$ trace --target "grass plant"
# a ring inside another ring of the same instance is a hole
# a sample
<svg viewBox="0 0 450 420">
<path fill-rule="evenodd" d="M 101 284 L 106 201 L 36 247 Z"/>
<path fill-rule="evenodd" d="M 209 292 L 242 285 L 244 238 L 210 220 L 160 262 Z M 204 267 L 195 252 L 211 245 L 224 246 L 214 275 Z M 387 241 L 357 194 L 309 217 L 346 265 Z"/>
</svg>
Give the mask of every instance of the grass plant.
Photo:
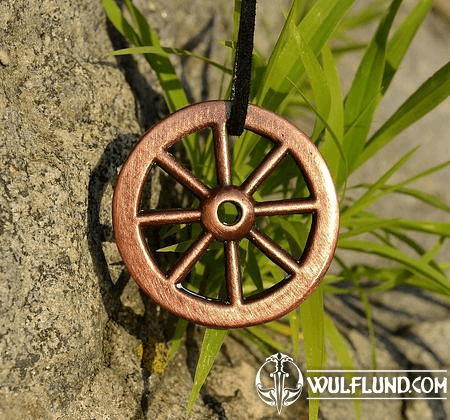
<svg viewBox="0 0 450 420">
<path fill-rule="evenodd" d="M 420 0 L 393 31 L 393 24 L 402 0 L 372 2 L 358 12 L 353 11 L 354 0 L 293 0 L 280 34 L 269 56 L 264 58 L 255 48 L 251 102 L 282 115 L 295 116 L 299 113 L 313 115 L 315 122 L 310 137 L 318 146 L 332 173 L 341 203 L 341 228 L 335 260 L 337 269 L 325 277 L 320 287 L 297 309 L 279 321 L 234 332 L 256 343 L 262 348 L 287 352 L 305 360 L 308 369 L 326 368 L 325 345 L 327 341 L 343 369 L 354 367 L 346 341 L 324 308 L 326 294 L 355 293 L 363 304 L 371 337 L 373 365 L 376 365 L 376 344 L 371 320 L 370 293 L 387 291 L 406 284 L 438 295 L 446 299 L 450 298 L 450 284 L 445 273 L 446 266 L 435 261 L 435 257 L 450 234 L 450 223 L 431 220 L 412 220 L 406 215 L 400 218 L 385 218 L 373 211 L 373 204 L 392 194 L 406 195 L 450 214 L 450 206 L 438 198 L 410 185 L 448 166 L 450 161 L 440 163 L 400 182 L 391 182 L 392 177 L 412 158 L 417 149 L 409 151 L 372 183 L 354 184 L 350 176 L 405 130 L 447 98 L 450 93 L 450 62 L 432 75 L 373 133 L 374 114 L 388 90 L 417 31 L 432 7 L 432 0 Z M 111 54 L 142 54 L 157 76 L 169 113 L 190 104 L 169 56 L 174 54 L 202 60 L 218 69 L 229 80 L 230 68 L 205 57 L 177 48 L 162 46 L 157 33 L 130 0 L 124 0 L 123 10 L 112 0 L 103 0 L 103 6 L 111 23 L 133 46 Z M 275 218 L 261 222 L 266 233 L 293 254 L 302 254 L 309 230 L 309 221 L 300 215 L 287 218 Z M 244 287 L 250 293 L 272 285 L 283 274 L 250 246 L 244 244 L 240 250 L 246 276 Z M 264 139 L 246 131 L 232 146 L 234 182 L 240 183 L 256 162 L 261 162 L 266 151 Z M 228 331 L 206 329 L 187 410 L 190 411 L 211 368 Z M 214 166 L 211 135 L 201 139 L 193 134 L 184 141 L 189 167 L 204 182 L 214 183 Z M 291 198 L 307 193 L 305 184 L 289 161 L 283 164 L 283 176 L 269 179 L 254 197 L 259 200 L 268 197 Z M 223 251 L 218 248 L 209 252 L 193 270 L 191 284 L 199 289 L 207 275 L 211 293 L 220 293 L 220 279 L 206 268 L 220 264 Z M 363 54 L 348 93 L 344 96 L 336 63 L 342 54 L 357 50 Z M 366 264 L 348 265 L 342 252 L 347 250 L 381 257 L 387 264 Z M 371 22 L 378 24 L 373 38 L 366 44 L 353 41 L 348 31 Z M 158 250 L 169 253 L 185 249 L 197 232 L 180 228 L 179 243 Z M 169 353 L 173 356 L 182 341 L 188 322 L 179 320 Z M 224 42 L 221 48 L 234 48 L 241 0 L 235 0 L 234 17 L 235 31 L 231 40 Z M 433 247 L 426 249 L 415 238 L 416 231 L 435 238 Z M 309 400 L 309 419 L 318 419 L 318 400 Z M 290 348 L 275 339 L 273 334 L 290 338 Z M 299 341 L 303 341 L 304 355 L 300 355 Z M 360 416 L 360 405 L 355 403 L 356 414 Z"/>
</svg>

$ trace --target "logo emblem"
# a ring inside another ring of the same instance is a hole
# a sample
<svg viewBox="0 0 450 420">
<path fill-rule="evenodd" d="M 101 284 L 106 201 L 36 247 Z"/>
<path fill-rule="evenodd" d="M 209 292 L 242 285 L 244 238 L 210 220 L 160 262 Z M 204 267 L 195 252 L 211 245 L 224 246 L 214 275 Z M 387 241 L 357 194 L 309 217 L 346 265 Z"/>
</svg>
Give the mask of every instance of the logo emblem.
<svg viewBox="0 0 450 420">
<path fill-rule="evenodd" d="M 303 378 L 300 370 L 291 357 L 281 353 L 277 353 L 268 357 L 265 362 L 258 371 L 256 377 L 256 387 L 258 394 L 262 401 L 270 406 L 276 406 L 280 415 L 283 407 L 293 404 L 300 397 L 303 386 Z M 266 366 L 270 364 L 274 365 L 274 370 L 267 375 L 267 370 Z M 291 380 L 286 381 L 287 377 Z"/>
</svg>

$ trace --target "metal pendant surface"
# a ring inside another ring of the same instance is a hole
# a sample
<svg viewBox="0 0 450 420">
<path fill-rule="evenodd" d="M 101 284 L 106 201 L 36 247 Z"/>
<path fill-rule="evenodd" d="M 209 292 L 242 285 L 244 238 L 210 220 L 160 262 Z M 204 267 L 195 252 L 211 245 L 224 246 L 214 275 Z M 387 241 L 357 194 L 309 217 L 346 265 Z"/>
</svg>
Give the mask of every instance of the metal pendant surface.
<svg viewBox="0 0 450 420">
<path fill-rule="evenodd" d="M 240 186 L 232 185 L 232 167 L 226 128 L 228 104 L 224 101 L 210 101 L 189 106 L 170 115 L 157 124 L 144 135 L 131 153 L 121 170 L 115 189 L 113 203 L 113 221 L 116 243 L 130 274 L 148 296 L 170 312 L 193 322 L 215 328 L 236 328 L 258 324 L 279 318 L 295 308 L 316 288 L 331 263 L 337 240 L 339 212 L 337 198 L 331 176 L 323 159 L 314 145 L 303 133 L 285 119 L 269 111 L 249 105 L 245 128 L 273 141 L 274 147 Z M 203 231 L 194 243 L 185 253 L 167 276 L 160 270 L 146 244 L 142 231 L 143 227 L 191 223 L 200 221 Z M 150 169 L 155 163 L 196 195 L 202 204 L 197 209 L 153 210 L 143 213 L 139 211 L 143 187 Z M 217 187 L 210 189 L 172 156 L 167 149 L 185 136 L 209 127 L 213 129 Z M 181 282 L 215 240 L 224 242 L 225 268 L 228 296 L 226 300 L 211 300 L 184 289 Z M 313 221 L 307 245 L 300 260 L 296 260 L 255 227 L 256 217 L 289 214 L 312 214 Z M 239 241 L 245 238 L 250 241 L 289 275 L 283 281 L 256 296 L 244 298 L 242 288 L 242 275 L 239 256 Z M 309 198 L 256 202 L 251 197 L 262 183 L 288 154 L 292 156 L 304 177 L 310 192 Z M 234 225 L 222 224 L 218 214 L 219 205 L 231 201 L 239 210 L 240 218 Z"/>
</svg>

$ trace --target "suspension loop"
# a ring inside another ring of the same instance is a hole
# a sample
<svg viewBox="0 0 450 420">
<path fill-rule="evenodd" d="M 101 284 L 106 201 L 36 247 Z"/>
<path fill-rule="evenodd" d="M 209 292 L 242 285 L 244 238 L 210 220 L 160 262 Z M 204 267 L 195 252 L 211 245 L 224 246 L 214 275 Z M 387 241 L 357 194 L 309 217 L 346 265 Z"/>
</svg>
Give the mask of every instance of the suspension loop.
<svg viewBox="0 0 450 420">
<path fill-rule="evenodd" d="M 239 136 L 243 133 L 246 117 L 250 94 L 251 80 L 252 58 L 254 39 L 256 12 L 256 0 L 242 0 L 238 34 L 231 92 L 231 104 L 227 124 L 228 133 L 233 136 Z"/>
</svg>

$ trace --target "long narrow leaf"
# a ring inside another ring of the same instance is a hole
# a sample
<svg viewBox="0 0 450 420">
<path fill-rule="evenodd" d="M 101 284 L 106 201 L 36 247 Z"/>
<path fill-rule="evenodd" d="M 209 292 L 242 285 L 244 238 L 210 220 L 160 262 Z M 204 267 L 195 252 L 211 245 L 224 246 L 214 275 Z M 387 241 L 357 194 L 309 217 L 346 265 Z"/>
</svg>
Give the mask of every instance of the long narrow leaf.
<svg viewBox="0 0 450 420">
<path fill-rule="evenodd" d="M 183 319 L 179 319 L 176 326 L 173 338 L 170 340 L 168 356 L 168 360 L 170 361 L 175 355 L 182 343 L 184 335 L 186 331 L 188 325 L 187 321 Z"/>
<path fill-rule="evenodd" d="M 295 309 L 289 313 L 289 317 L 290 331 L 291 341 L 293 349 L 293 356 L 297 361 L 300 357 L 299 335 L 300 327 L 300 322 L 299 315 L 297 309 Z"/>
<path fill-rule="evenodd" d="M 380 190 L 401 194 L 413 197 L 431 206 L 444 211 L 450 213 L 450 206 L 438 197 L 418 189 L 406 188 L 399 186 L 400 184 L 395 185 L 385 185 L 380 187 Z M 364 187 L 368 188 L 371 186 L 368 184 L 360 184 L 359 187 Z"/>
<path fill-rule="evenodd" d="M 344 19 L 341 29 L 350 29 L 363 26 L 373 21 L 379 17 L 383 15 L 383 7 L 387 0 L 378 0 L 370 3 L 357 13 L 353 13 Z"/>
<path fill-rule="evenodd" d="M 287 348 L 268 333 L 267 333 L 263 327 L 258 326 L 254 326 L 254 327 L 247 328 L 249 332 L 259 339 L 273 348 L 280 352 L 286 353 L 287 352 Z"/>
<path fill-rule="evenodd" d="M 330 91 L 325 75 L 321 66 L 314 53 L 309 46 L 304 40 L 302 35 L 296 26 L 292 24 L 292 28 L 291 32 L 298 46 L 298 53 L 301 59 L 309 81 L 311 85 L 316 105 L 317 112 L 321 114 L 326 121 L 329 115 L 331 98 Z M 316 122 L 312 136 L 312 141 L 316 140 L 321 131 L 323 130 L 324 126 L 320 119 L 316 119 Z"/>
<path fill-rule="evenodd" d="M 325 314 L 324 321 L 324 329 L 325 335 L 333 350 L 340 365 L 342 369 L 349 370 L 354 370 L 354 365 L 350 353 L 348 346 L 341 334 L 338 330 L 333 322 L 327 314 Z M 361 401 L 355 399 L 354 403 L 355 407 L 356 418 L 359 419 L 361 418 Z M 347 377 L 351 378 L 353 374 L 348 372 Z"/>
<path fill-rule="evenodd" d="M 429 265 L 415 259 L 405 254 L 399 250 L 389 246 L 368 241 L 340 240 L 338 243 L 338 248 L 343 249 L 352 250 L 364 253 L 378 255 L 389 260 L 398 262 L 406 268 L 414 273 L 416 273 L 432 281 L 442 293 L 450 297 L 450 282 L 446 277 Z"/>
<path fill-rule="evenodd" d="M 383 94 L 387 90 L 409 47 L 416 34 L 418 29 L 431 9 L 434 0 L 421 0 L 404 20 L 393 36 L 388 45 L 387 52 L 386 64 L 383 77 L 382 88 Z"/>
<path fill-rule="evenodd" d="M 330 109 L 327 122 L 330 128 L 326 133 L 325 138 L 325 142 L 321 148 L 321 152 L 326 160 L 335 181 L 340 164 L 344 169 L 345 180 L 347 178 L 348 170 L 347 161 L 341 145 L 343 140 L 344 132 L 344 117 L 343 96 L 337 68 L 332 54 L 329 47 L 325 45 L 322 50 L 322 56 L 324 73 L 327 80 L 330 91 Z"/>
<path fill-rule="evenodd" d="M 320 285 L 317 290 L 301 305 L 301 319 L 304 342 L 306 365 L 309 370 L 319 370 L 323 368 L 325 363 L 324 325 L 323 289 Z M 319 400 L 309 400 L 309 420 L 318 420 Z"/>
<path fill-rule="evenodd" d="M 125 18 L 120 8 L 116 4 L 115 0 L 103 0 L 103 7 L 106 13 L 108 18 L 117 30 L 126 38 L 135 45 L 139 45 L 140 42 L 139 37 L 133 28 Z"/>
<path fill-rule="evenodd" d="M 421 260 L 424 261 L 424 256 L 427 252 L 425 248 L 424 248 L 415 240 L 411 238 L 408 234 L 403 231 L 400 231 L 393 228 L 384 228 L 383 230 L 388 234 L 398 239 L 402 243 L 406 245 L 416 252 L 417 254 L 421 256 Z M 433 260 L 429 260 L 431 261 L 426 261 L 432 268 L 439 272 L 443 275 L 445 275 L 440 266 Z"/>
<path fill-rule="evenodd" d="M 291 88 L 288 78 L 296 84 L 303 73 L 304 69 L 298 56 L 297 45 L 295 40 L 290 37 L 290 28 L 291 22 L 298 18 L 290 14 L 286 22 L 282 32 L 283 40 L 278 43 L 272 53 L 266 70 L 264 76 L 264 82 L 261 87 L 256 98 L 256 102 L 263 107 L 273 110 L 278 109 L 288 95 Z M 317 0 L 307 14 L 301 21 L 299 25 L 300 34 L 302 33 L 313 52 L 317 55 L 320 51 L 354 0 Z"/>
<path fill-rule="evenodd" d="M 206 379 L 219 352 L 225 338 L 228 332 L 227 330 L 220 330 L 206 329 L 195 374 L 193 387 L 190 394 L 186 414 L 188 415 L 192 409 L 195 402 Z"/>
<path fill-rule="evenodd" d="M 339 157 L 346 163 L 346 158 L 338 137 L 337 137 L 332 128 L 327 122 L 325 118 L 319 112 L 298 87 L 291 81 L 291 83 L 296 89 L 299 95 L 303 98 L 305 102 L 314 113 L 321 121 L 327 130 L 335 146 L 339 153 Z"/>
<path fill-rule="evenodd" d="M 377 228 L 391 228 L 402 229 L 448 237 L 450 236 L 450 223 L 418 220 L 411 220 L 400 218 L 389 218 L 389 219 L 374 217 L 353 217 L 355 218 L 346 219 L 342 222 L 342 226 L 351 227 L 361 227 L 363 230 L 358 233 L 365 233 Z M 353 231 L 341 233 L 340 238 L 350 237 L 355 235 L 350 235 Z"/>
<path fill-rule="evenodd" d="M 124 0 L 125 4 L 131 16 L 132 20 L 139 35 L 140 41 L 141 39 L 142 44 L 147 45 L 151 45 L 152 41 L 151 29 L 144 16 L 140 12 L 133 4 L 132 0 Z"/>
<path fill-rule="evenodd" d="M 114 56 L 134 54 L 148 54 L 161 55 L 161 49 L 166 53 L 171 54 L 175 54 L 181 56 L 189 57 L 201 60 L 219 69 L 226 74 L 231 74 L 233 70 L 220 64 L 212 60 L 207 57 L 194 53 L 190 51 L 179 48 L 163 47 L 143 46 L 141 47 L 136 47 L 117 50 L 108 53 L 108 55 Z"/>
<path fill-rule="evenodd" d="M 401 168 L 411 157 L 415 152 L 418 148 L 414 148 L 403 156 L 384 174 L 373 184 L 370 185 L 370 187 L 365 194 L 361 197 L 349 208 L 342 215 L 341 220 L 349 217 L 359 212 L 365 208 L 369 205 L 373 203 L 378 199 L 387 194 L 387 191 L 376 194 L 385 183 L 389 180 L 391 176 Z"/>
<path fill-rule="evenodd" d="M 401 132 L 428 113 L 443 101 L 450 95 L 450 61 L 432 76 L 414 93 L 405 102 L 371 138 L 367 143 L 359 158 L 355 168 L 361 165 L 392 140 Z"/>
<path fill-rule="evenodd" d="M 343 143 L 343 147 L 347 160 L 349 171 L 352 171 L 360 154 L 364 147 L 371 124 L 374 113 L 381 97 L 381 86 L 383 77 L 386 55 L 386 45 L 389 32 L 396 14 L 402 0 L 393 0 L 393 1 L 385 17 L 381 22 L 375 35 L 368 49 L 361 62 L 345 102 L 345 125 L 351 128 L 346 131 Z M 338 189 L 345 179 L 344 170 L 340 170 L 337 182 Z M 358 124 L 354 123 L 358 118 Z"/>
</svg>

